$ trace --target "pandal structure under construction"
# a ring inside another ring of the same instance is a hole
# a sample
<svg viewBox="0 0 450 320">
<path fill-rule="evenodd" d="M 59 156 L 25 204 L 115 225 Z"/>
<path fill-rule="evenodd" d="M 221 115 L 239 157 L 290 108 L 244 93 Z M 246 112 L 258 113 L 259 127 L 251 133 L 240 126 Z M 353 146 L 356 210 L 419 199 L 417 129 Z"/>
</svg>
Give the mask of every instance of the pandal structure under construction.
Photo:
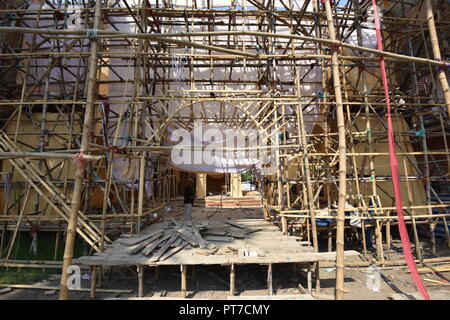
<svg viewBox="0 0 450 320">
<path fill-rule="evenodd" d="M 355 251 L 344 251 L 348 232 L 356 232 L 362 242 L 360 254 L 370 264 L 389 265 L 392 238 L 401 239 L 403 255 L 420 293 L 428 298 L 414 263 L 426 261 L 419 241 L 429 242 L 433 256 L 439 256 L 436 237 L 444 237 L 450 247 L 448 224 L 450 197 L 448 186 L 450 162 L 448 130 L 450 124 L 449 55 L 450 4 L 443 0 L 348 1 L 312 0 L 29 0 L 1 0 L 0 102 L 1 106 L 0 156 L 2 165 L 1 228 L 2 266 L 14 265 L 10 255 L 19 233 L 30 230 L 36 241 L 39 232 L 56 232 L 56 247 L 66 237 L 59 298 L 68 299 L 67 270 L 72 263 L 92 268 L 91 296 L 95 294 L 95 281 L 106 268 L 121 265 L 138 266 L 140 296 L 144 266 L 181 265 L 181 291 L 186 294 L 186 266 L 217 264 L 230 267 L 230 294 L 234 293 L 235 265 L 250 263 L 268 265 L 268 283 L 271 287 L 272 264 L 285 262 L 306 265 L 309 288 L 320 285 L 319 263 L 324 260 L 336 261 L 336 299 L 344 297 L 345 257 Z M 244 208 L 246 196 L 262 209 L 261 218 L 217 221 L 159 221 L 182 195 L 189 176 L 194 178 L 196 197 L 225 208 L 225 201 Z M 237 244 L 245 238 L 264 254 L 230 252 L 219 256 L 212 254 L 233 239 Z M 75 240 L 79 236 L 92 248 L 91 253 L 73 261 Z M 243 197 L 241 174 L 250 172 L 258 189 Z M 224 143 L 230 131 L 243 143 L 238 147 Z M 186 132 L 190 141 L 178 144 Z M 190 151 L 201 159 L 186 158 Z M 256 141 L 249 131 L 258 133 Z"/>
</svg>

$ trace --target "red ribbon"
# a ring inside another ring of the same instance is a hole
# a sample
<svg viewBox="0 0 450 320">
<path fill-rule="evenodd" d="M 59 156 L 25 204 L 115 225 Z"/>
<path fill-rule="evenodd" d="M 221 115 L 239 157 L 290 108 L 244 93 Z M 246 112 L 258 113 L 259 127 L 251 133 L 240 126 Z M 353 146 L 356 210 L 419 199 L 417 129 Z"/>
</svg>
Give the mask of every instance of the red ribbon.
<svg viewBox="0 0 450 320">
<path fill-rule="evenodd" d="M 396 155 L 395 145 L 391 115 L 391 110 L 389 91 L 384 57 L 380 56 L 379 64 L 382 78 L 382 82 L 386 101 L 387 111 L 388 136 L 389 156 L 390 167 L 394 192 L 395 203 L 398 220 L 398 226 L 405 258 L 407 265 L 417 289 L 425 300 L 430 300 L 428 293 L 424 286 L 421 278 L 418 273 L 416 264 L 412 254 L 410 242 L 404 218 L 402 199 L 398 169 L 398 163 Z M 383 46 L 382 41 L 380 24 L 377 9 L 376 0 L 372 0 L 372 6 L 373 6 L 377 43 L 378 50 L 383 51 Z"/>
</svg>

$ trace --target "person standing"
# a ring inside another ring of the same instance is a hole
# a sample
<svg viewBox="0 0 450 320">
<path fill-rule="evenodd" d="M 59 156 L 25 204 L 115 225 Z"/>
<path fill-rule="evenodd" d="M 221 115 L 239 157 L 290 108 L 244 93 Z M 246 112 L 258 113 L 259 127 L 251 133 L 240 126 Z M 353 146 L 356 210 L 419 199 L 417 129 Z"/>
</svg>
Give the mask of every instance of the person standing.
<svg viewBox="0 0 450 320">
<path fill-rule="evenodd" d="M 195 196 L 193 188 L 193 181 L 190 177 L 187 181 L 187 184 L 184 190 L 184 219 L 186 220 L 190 220 L 192 219 L 191 214 L 191 212 L 194 201 Z"/>
</svg>

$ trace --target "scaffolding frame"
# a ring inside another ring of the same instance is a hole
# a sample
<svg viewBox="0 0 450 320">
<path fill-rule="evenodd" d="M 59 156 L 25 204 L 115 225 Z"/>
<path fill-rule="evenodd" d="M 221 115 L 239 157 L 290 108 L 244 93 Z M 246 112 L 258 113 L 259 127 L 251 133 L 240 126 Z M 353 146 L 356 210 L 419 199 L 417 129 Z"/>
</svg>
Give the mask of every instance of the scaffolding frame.
<svg viewBox="0 0 450 320">
<path fill-rule="evenodd" d="M 191 129 L 195 120 L 225 123 L 232 127 L 254 127 L 271 135 L 271 145 L 260 153 L 275 151 L 276 173 L 262 178 L 264 214 L 280 224 L 284 234 L 300 234 L 318 250 L 317 217 L 333 220 L 328 225 L 328 251 L 332 250 L 333 233 L 336 228 L 337 268 L 343 271 L 344 220 L 361 220 L 363 255 L 367 257 L 365 234 L 367 228 L 374 228 L 378 262 L 382 264 L 390 258 L 391 228 L 396 224 L 395 205 L 381 204 L 380 193 L 395 201 L 391 193 L 382 188 L 391 180 L 390 174 L 377 174 L 381 169 L 375 158 L 389 156 L 388 152 L 373 151 L 387 138 L 386 130 L 373 131 L 373 127 L 386 129 L 384 96 L 375 66 L 381 54 L 386 60 L 390 81 L 390 92 L 396 129 L 395 137 L 407 195 L 404 207 L 407 223 L 411 225 L 417 259 L 423 259 L 417 225 L 428 225 L 433 254 L 437 254 L 435 228 L 441 224 L 450 247 L 448 224 L 450 200 L 446 198 L 450 160 L 447 136 L 450 110 L 450 92 L 448 86 L 448 53 L 449 5 L 443 1 L 390 1 L 382 3 L 384 52 L 364 46 L 363 32 L 369 15 L 370 1 L 349 1 L 342 5 L 327 1 L 307 0 L 299 4 L 294 0 L 281 1 L 282 9 L 272 0 L 232 1 L 228 7 L 215 7 L 213 1 L 192 1 L 192 6 L 176 6 L 170 1 L 140 1 L 131 6 L 126 0 L 98 1 L 44 1 L 38 9 L 4 0 L 0 13 L 3 17 L 0 77 L 5 84 L 0 90 L 3 126 L 0 138 L 3 182 L 2 249 L 7 249 L 4 237 L 8 228 L 16 234 L 21 224 L 29 223 L 31 227 L 46 223 L 57 226 L 58 237 L 67 223 L 65 267 L 71 263 L 75 233 L 80 234 L 97 252 L 110 242 L 107 231 L 118 226 L 132 235 L 139 234 L 142 223 L 179 193 L 179 183 L 167 160 L 173 147 L 167 144 L 165 133 L 169 126 Z M 234 108 L 245 116 L 218 114 L 208 117 L 206 112 L 194 113 L 194 106 L 217 102 Z M 70 14 L 66 4 L 78 4 L 86 28 L 66 29 Z M 121 182 L 114 178 L 114 161 L 119 157 L 130 165 L 130 180 Z M 419 182 L 424 190 L 424 204 L 414 205 L 414 191 Z M 317 85 L 322 89 L 314 95 L 302 93 L 302 85 Z M 320 81 L 308 81 L 308 73 L 318 67 L 322 75 Z M 290 69 L 293 79 L 281 80 L 278 73 L 281 67 Z M 102 196 L 101 205 L 94 208 L 91 204 L 94 191 Z M 121 26 L 131 22 L 135 24 L 137 32 L 122 32 Z M 34 201 L 34 214 L 24 214 L 26 201 Z M 108 89 L 115 85 L 123 89 L 123 94 L 113 96 Z M 320 131 L 307 132 L 308 121 L 320 126 Z M 172 77 L 171 69 L 182 68 L 184 77 Z M 215 79 L 217 69 L 228 75 L 228 79 Z M 296 165 L 296 178 L 289 177 L 288 168 Z M 357 45 L 347 42 L 351 33 L 356 33 Z M 243 79 L 237 78 L 234 68 L 243 69 Z M 38 140 L 37 146 L 27 142 L 31 134 Z M 121 68 L 132 70 L 132 76 L 121 75 Z M 198 70 L 208 70 L 209 77 L 200 77 Z M 286 127 L 296 127 L 296 134 L 287 134 Z M 121 106 L 119 112 L 106 112 L 113 106 Z M 179 104 L 173 113 L 168 106 L 172 103 Z M 25 126 L 32 126 L 34 131 L 21 132 Z M 20 176 L 23 181 L 13 181 L 10 175 Z M 191 110 L 190 117 L 182 116 L 183 110 Z M 311 111 L 310 105 L 317 105 L 319 112 Z M 145 196 L 147 188 L 153 190 L 150 197 Z M 181 82 L 186 89 L 174 90 Z M 19 190 L 11 197 L 12 188 Z M 73 79 L 63 79 L 69 73 Z"/>
</svg>

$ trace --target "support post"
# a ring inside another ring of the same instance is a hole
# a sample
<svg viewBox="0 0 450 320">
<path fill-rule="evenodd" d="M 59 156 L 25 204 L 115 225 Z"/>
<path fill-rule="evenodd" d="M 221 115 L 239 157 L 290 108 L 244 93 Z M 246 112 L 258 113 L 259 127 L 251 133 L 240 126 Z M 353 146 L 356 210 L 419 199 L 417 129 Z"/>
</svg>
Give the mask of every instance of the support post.
<svg viewBox="0 0 450 320">
<path fill-rule="evenodd" d="M 269 263 L 268 266 L 267 282 L 268 286 L 268 294 L 269 296 L 273 295 L 273 287 L 272 268 L 272 263 Z"/>
<path fill-rule="evenodd" d="M 143 265 L 139 265 L 137 266 L 138 280 L 138 297 L 143 297 L 144 295 L 144 267 Z"/>
<path fill-rule="evenodd" d="M 338 200 L 336 241 L 336 281 L 335 300 L 342 300 L 344 297 L 344 220 L 345 212 L 346 190 L 346 138 L 344 117 L 340 76 L 339 72 L 338 49 L 333 47 L 332 54 L 332 71 L 334 89 L 335 93 L 338 134 L 339 146 L 339 193 Z M 330 1 L 328 0 L 324 0 L 329 36 L 331 40 L 336 41 L 336 35 Z"/>
<path fill-rule="evenodd" d="M 233 296 L 234 296 L 236 292 L 235 287 L 235 264 L 232 263 L 230 266 L 230 295 Z"/>
<path fill-rule="evenodd" d="M 181 265 L 181 294 L 182 298 L 184 298 L 186 297 L 187 283 L 187 270 L 186 265 Z"/>
<path fill-rule="evenodd" d="M 95 299 L 96 297 L 96 293 L 97 275 L 97 266 L 91 266 L 91 282 L 90 295 L 90 299 Z"/>
<path fill-rule="evenodd" d="M 428 26 L 433 53 L 435 60 L 441 61 L 442 59 L 439 44 L 435 23 L 433 10 L 432 7 L 431 0 L 425 0 L 427 18 Z M 439 80 L 443 93 L 445 102 L 449 116 L 450 116 L 450 90 L 445 71 L 446 65 L 445 67 L 443 62 L 443 66 L 438 68 L 437 72 Z"/>
<path fill-rule="evenodd" d="M 69 276 L 67 272 L 72 262 L 78 218 L 78 212 L 80 208 L 85 168 L 83 164 L 84 160 L 82 158 L 79 165 L 78 164 L 74 182 L 74 189 L 72 197 L 69 222 L 68 223 L 63 265 L 60 286 L 60 291 L 59 300 L 68 300 L 68 290 L 67 281 Z M 96 84 L 98 51 L 99 46 L 98 39 L 92 39 L 91 43 L 89 65 L 89 71 L 88 76 L 86 105 L 80 150 L 80 157 L 83 157 L 84 152 L 88 149 L 90 140 L 90 134 L 92 130 L 93 115 L 97 85 Z M 101 14 L 101 0 L 96 0 L 94 19 L 94 29 L 99 30 Z"/>
</svg>

